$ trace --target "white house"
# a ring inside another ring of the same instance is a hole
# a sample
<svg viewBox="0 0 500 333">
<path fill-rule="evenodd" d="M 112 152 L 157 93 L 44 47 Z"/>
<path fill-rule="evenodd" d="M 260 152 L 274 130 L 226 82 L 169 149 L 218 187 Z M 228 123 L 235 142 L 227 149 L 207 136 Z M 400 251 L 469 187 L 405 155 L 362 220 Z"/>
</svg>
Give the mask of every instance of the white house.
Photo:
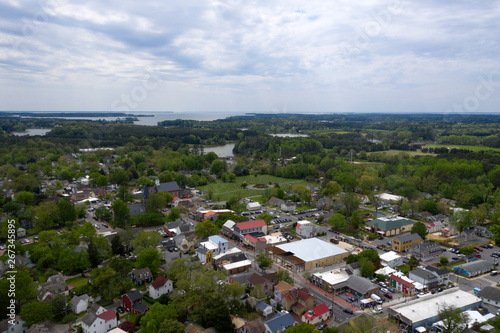
<svg viewBox="0 0 500 333">
<path fill-rule="evenodd" d="M 251 202 L 246 205 L 246 209 L 249 211 L 259 210 L 261 207 L 260 203 L 256 202 Z"/>
<path fill-rule="evenodd" d="M 381 255 L 380 256 L 382 266 L 397 267 L 403 265 L 403 257 L 399 255 L 395 252 L 394 251 L 390 251 L 385 253 Z"/>
<path fill-rule="evenodd" d="M 78 296 L 74 296 L 71 300 L 70 305 L 71 303 L 71 310 L 76 314 L 78 314 L 87 310 L 89 298 L 87 294 L 83 294 L 85 295 Z"/>
<path fill-rule="evenodd" d="M 308 221 L 302 220 L 304 221 L 299 221 L 297 222 L 296 233 L 298 235 L 303 236 L 308 238 L 316 236 L 320 230 L 319 229 L 316 225 Z"/>
<path fill-rule="evenodd" d="M 265 302 L 260 301 L 256 303 L 255 306 L 258 312 L 259 312 L 265 317 L 266 317 L 273 313 L 273 307 Z"/>
<path fill-rule="evenodd" d="M 213 235 L 208 237 L 208 241 L 200 243 L 199 247 L 196 251 L 197 256 L 202 263 L 207 263 L 211 262 L 212 258 L 217 255 L 221 253 L 225 253 L 229 248 L 229 241 L 217 235 Z"/>
<path fill-rule="evenodd" d="M 10 318 L 5 319 L 1 321 L 0 322 L 0 333 L 23 333 L 27 332 L 28 329 L 29 328 L 25 326 L 26 322 L 19 316 L 15 315 L 15 321 Z"/>
<path fill-rule="evenodd" d="M 20 228 L 17 229 L 17 237 L 22 237 L 26 236 L 26 229 L 20 227 Z"/>
<path fill-rule="evenodd" d="M 500 308 L 500 288 L 493 286 L 486 286 L 477 293 L 477 297 L 481 298 L 483 302 L 484 303 L 495 306 L 495 307 Z"/>
<path fill-rule="evenodd" d="M 104 333 L 113 328 L 117 327 L 117 319 L 116 314 L 114 310 L 110 310 L 97 314 L 91 311 L 85 315 L 82 319 L 82 328 L 84 333 Z"/>
<path fill-rule="evenodd" d="M 148 292 L 150 297 L 154 299 L 158 299 L 161 295 L 170 293 L 173 291 L 173 287 L 172 280 L 170 280 L 160 275 L 158 275 L 154 282 L 148 286 Z"/>
</svg>

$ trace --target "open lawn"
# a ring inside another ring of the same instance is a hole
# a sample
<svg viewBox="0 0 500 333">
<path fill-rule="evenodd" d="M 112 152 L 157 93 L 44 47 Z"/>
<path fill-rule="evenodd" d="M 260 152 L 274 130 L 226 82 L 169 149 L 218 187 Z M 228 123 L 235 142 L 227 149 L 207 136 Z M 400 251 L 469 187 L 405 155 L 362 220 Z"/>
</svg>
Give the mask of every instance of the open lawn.
<svg viewBox="0 0 500 333">
<path fill-rule="evenodd" d="M 226 201 L 233 197 L 238 197 L 242 198 L 247 197 L 252 197 L 253 200 L 261 202 L 263 201 L 261 197 L 266 188 L 255 189 L 250 185 L 260 184 L 273 185 L 277 182 L 281 188 L 285 188 L 291 185 L 298 184 L 302 184 L 306 185 L 313 184 L 303 180 L 289 179 L 282 178 L 269 175 L 251 175 L 247 176 L 237 177 L 235 182 L 222 182 L 221 180 L 217 180 L 217 182 L 202 186 L 197 188 L 206 193 L 210 190 L 213 194 L 213 200 L 218 200 Z M 249 188 L 243 189 L 240 185 L 245 182 L 247 183 Z"/>
<path fill-rule="evenodd" d="M 76 277 L 71 279 L 66 280 L 66 282 L 69 286 L 71 284 L 75 286 L 76 287 L 80 287 L 86 285 L 88 281 L 88 278 L 80 277 Z"/>
<path fill-rule="evenodd" d="M 428 153 L 424 153 L 420 151 L 414 151 L 394 150 L 389 150 L 387 151 L 382 151 L 372 152 L 368 152 L 367 155 L 376 154 L 382 154 L 392 156 L 401 154 L 405 154 L 409 156 L 419 156 L 428 155 L 433 156 L 437 154 Z"/>
<path fill-rule="evenodd" d="M 470 150 L 476 152 L 483 150 L 483 151 L 487 151 L 500 152 L 500 148 L 495 148 L 480 146 L 459 145 L 438 144 L 429 144 L 424 147 L 429 148 L 441 148 L 443 147 L 451 149 L 455 148 L 458 149 L 465 149 Z"/>
</svg>

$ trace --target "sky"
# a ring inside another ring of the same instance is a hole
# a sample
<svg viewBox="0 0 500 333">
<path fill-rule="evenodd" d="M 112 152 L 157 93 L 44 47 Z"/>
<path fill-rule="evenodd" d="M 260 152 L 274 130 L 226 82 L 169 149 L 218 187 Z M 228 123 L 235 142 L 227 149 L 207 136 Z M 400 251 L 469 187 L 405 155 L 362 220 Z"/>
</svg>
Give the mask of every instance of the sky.
<svg viewBox="0 0 500 333">
<path fill-rule="evenodd" d="M 403 0 L 289 0 L 285 1 L 233 0 L 132 1 L 128 0 L 37 0 L 0 0 L 0 111 L 118 111 L 136 113 L 147 111 L 201 112 L 329 112 L 333 113 L 360 112 L 404 112 L 469 113 L 500 112 L 500 0 L 481 1 Z"/>
</svg>

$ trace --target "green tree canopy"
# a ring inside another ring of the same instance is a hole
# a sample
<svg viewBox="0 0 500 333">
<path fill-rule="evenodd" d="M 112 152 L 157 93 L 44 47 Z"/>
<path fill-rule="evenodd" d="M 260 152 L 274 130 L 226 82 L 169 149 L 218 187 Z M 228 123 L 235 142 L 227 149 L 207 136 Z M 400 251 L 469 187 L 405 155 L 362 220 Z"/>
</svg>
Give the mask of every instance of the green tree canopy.
<svg viewBox="0 0 500 333">
<path fill-rule="evenodd" d="M 196 236 L 201 239 L 204 238 L 214 235 L 217 235 L 219 232 L 219 230 L 215 224 L 210 220 L 206 219 L 201 222 L 197 223 L 195 227 L 195 231 L 194 231 Z"/>
<path fill-rule="evenodd" d="M 420 222 L 415 222 L 411 229 L 411 233 L 415 233 L 417 234 L 425 241 L 428 232 L 427 228 L 424 223 Z"/>
<path fill-rule="evenodd" d="M 138 253 L 136 263 L 136 267 L 139 268 L 149 267 L 152 273 L 155 274 L 159 271 L 159 268 L 161 264 L 162 256 L 160 252 L 157 248 L 146 248 Z"/>
</svg>

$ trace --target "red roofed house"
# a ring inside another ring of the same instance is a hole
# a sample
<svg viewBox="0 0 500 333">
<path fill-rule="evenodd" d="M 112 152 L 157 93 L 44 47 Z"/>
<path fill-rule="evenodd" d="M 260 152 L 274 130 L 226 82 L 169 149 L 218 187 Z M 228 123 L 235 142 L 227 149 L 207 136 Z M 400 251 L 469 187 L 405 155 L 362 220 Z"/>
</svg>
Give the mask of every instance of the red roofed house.
<svg viewBox="0 0 500 333">
<path fill-rule="evenodd" d="M 394 288 L 410 296 L 416 294 L 415 287 L 413 284 L 413 281 L 406 277 L 407 276 L 401 275 L 391 274 L 390 278 L 390 285 Z"/>
<path fill-rule="evenodd" d="M 323 303 L 319 305 L 310 310 L 302 316 L 302 321 L 305 322 L 315 325 L 330 318 L 330 312 L 327 305 Z"/>
<path fill-rule="evenodd" d="M 161 295 L 170 293 L 173 291 L 173 287 L 172 280 L 167 279 L 167 278 L 160 275 L 158 275 L 153 283 L 148 286 L 148 292 L 150 297 L 154 299 L 158 299 Z"/>
<path fill-rule="evenodd" d="M 97 314 L 91 311 L 85 315 L 82 319 L 82 329 L 84 333 L 104 333 L 113 328 L 117 326 L 117 319 L 116 314 L 114 310 L 110 310 Z"/>
<path fill-rule="evenodd" d="M 244 242 L 244 239 L 247 234 L 250 234 L 255 237 L 258 237 L 267 235 L 267 223 L 263 220 L 254 220 L 252 221 L 242 222 L 234 225 L 234 235 L 240 238 L 241 241 Z"/>
</svg>

